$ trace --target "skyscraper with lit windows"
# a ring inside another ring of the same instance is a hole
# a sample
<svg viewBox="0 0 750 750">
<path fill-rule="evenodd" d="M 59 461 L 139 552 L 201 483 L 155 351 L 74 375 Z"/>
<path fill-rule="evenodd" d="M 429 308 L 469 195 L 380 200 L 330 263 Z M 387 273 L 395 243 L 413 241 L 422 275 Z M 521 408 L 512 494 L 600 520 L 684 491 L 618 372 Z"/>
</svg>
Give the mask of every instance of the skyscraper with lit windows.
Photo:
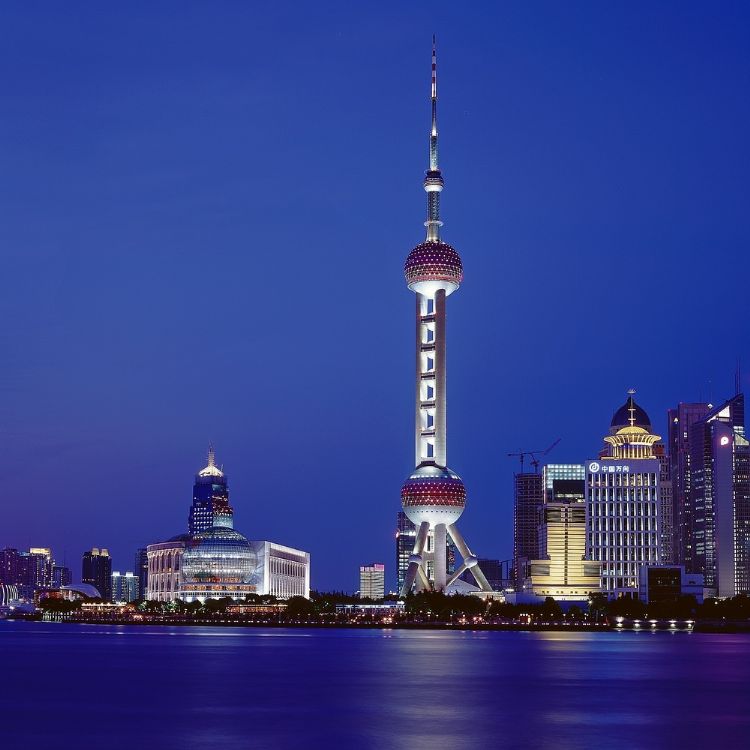
<svg viewBox="0 0 750 750">
<path fill-rule="evenodd" d="M 626 403 L 615 412 L 610 425 L 610 433 L 604 438 L 605 446 L 599 457 L 586 463 L 587 559 L 601 563 L 601 589 L 610 597 L 637 595 L 640 566 L 660 564 L 660 498 L 659 493 L 660 463 L 654 452 L 654 446 L 661 438 L 652 431 L 649 415 L 633 400 L 634 391 L 630 391 Z"/>
<path fill-rule="evenodd" d="M 690 431 L 690 462 L 693 527 L 694 570 L 689 572 L 703 573 L 706 587 L 720 597 L 731 597 L 741 594 L 750 594 L 750 444 L 745 436 L 744 394 L 738 393 L 733 398 L 713 408 L 701 419 L 692 424 Z"/>
<path fill-rule="evenodd" d="M 691 491 L 690 434 L 693 425 L 703 419 L 710 409 L 710 404 L 701 402 L 680 402 L 676 408 L 668 410 L 668 438 L 667 442 L 672 486 L 672 543 L 674 563 L 683 564 L 688 572 L 696 572 L 694 545 L 694 518 Z"/>
<path fill-rule="evenodd" d="M 223 471 L 216 464 L 214 447 L 209 445 L 207 465 L 196 474 L 193 490 L 193 499 L 189 514 L 188 528 L 191 535 L 206 531 L 214 526 L 231 527 L 233 522 L 233 510 L 229 502 L 229 495 L 227 479 Z"/>
<path fill-rule="evenodd" d="M 541 521 L 541 514 L 544 501 L 544 475 L 537 472 L 522 472 L 514 474 L 514 529 L 513 568 L 514 586 L 520 590 L 527 575 L 529 560 L 538 558 L 540 554 L 539 539 L 539 529 Z"/>
<path fill-rule="evenodd" d="M 99 592 L 103 600 L 107 601 L 111 601 L 112 593 L 112 562 L 108 550 L 103 548 L 91 548 L 93 549 L 83 554 L 82 561 L 82 582 L 94 586 Z"/>
</svg>

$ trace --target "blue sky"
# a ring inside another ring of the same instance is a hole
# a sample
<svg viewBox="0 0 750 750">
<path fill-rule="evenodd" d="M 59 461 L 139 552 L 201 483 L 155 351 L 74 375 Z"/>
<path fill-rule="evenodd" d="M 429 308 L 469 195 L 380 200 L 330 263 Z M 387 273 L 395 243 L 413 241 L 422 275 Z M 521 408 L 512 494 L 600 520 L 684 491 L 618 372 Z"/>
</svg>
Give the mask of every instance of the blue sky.
<svg viewBox="0 0 750 750">
<path fill-rule="evenodd" d="M 742 4 L 507 3 L 261 4 L 180 2 L 121 5 L 17 3 L 0 8 L 0 251 L 5 281 L 0 299 L 2 362 L 0 434 L 4 467 L 0 546 L 49 545 L 80 574 L 80 553 L 94 545 L 111 548 L 116 568 L 130 568 L 135 547 L 185 530 L 193 473 L 202 466 L 209 439 L 229 475 L 238 531 L 310 550 L 315 587 L 355 589 L 358 564 L 383 560 L 393 580 L 393 533 L 401 483 L 412 467 L 413 298 L 403 282 L 402 261 L 423 235 L 431 34 L 438 35 L 443 235 L 463 256 L 466 282 L 448 306 L 449 463 L 466 481 L 470 499 L 460 526 L 478 555 L 507 558 L 512 547 L 512 462 L 506 452 L 543 448 L 561 437 L 549 460 L 570 461 L 595 456 L 612 415 L 631 386 L 663 435 L 666 409 L 679 401 L 731 396 L 736 357 L 750 363 L 747 329 L 750 13 Z"/>
</svg>

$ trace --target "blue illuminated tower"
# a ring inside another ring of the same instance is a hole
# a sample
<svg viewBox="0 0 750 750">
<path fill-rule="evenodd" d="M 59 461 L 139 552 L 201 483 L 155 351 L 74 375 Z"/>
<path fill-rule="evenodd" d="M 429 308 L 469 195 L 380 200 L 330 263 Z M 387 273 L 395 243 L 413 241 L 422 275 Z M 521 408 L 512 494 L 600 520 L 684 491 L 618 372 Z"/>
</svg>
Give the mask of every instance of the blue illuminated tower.
<svg viewBox="0 0 750 750">
<path fill-rule="evenodd" d="M 223 471 L 216 465 L 214 448 L 209 444 L 207 466 L 196 474 L 193 492 L 193 500 L 189 515 L 189 534 L 194 535 L 215 526 L 228 527 L 233 527 L 233 510 L 229 502 L 229 495 L 227 479 Z"/>
</svg>

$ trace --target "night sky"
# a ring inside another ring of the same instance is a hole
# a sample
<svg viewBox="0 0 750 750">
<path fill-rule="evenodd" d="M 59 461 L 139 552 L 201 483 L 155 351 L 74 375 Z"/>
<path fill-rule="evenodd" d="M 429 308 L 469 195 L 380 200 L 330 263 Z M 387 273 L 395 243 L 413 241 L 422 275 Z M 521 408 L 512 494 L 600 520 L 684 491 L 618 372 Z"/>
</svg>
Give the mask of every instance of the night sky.
<svg viewBox="0 0 750 750">
<path fill-rule="evenodd" d="M 237 529 L 252 539 L 269 539 L 311 551 L 314 587 L 356 589 L 359 564 L 382 560 L 394 585 L 393 539 L 400 485 L 413 466 L 414 299 L 402 279 L 403 260 L 424 233 L 423 171 L 428 165 L 430 35 L 437 33 L 444 238 L 462 253 L 466 283 L 448 302 L 449 463 L 466 481 L 470 499 L 460 527 L 478 556 L 509 558 L 512 548 L 512 451 L 541 449 L 561 437 L 549 461 L 581 461 L 596 454 L 614 412 L 631 386 L 663 435 L 667 408 L 682 400 L 719 399 L 732 395 L 737 356 L 747 363 L 743 386 L 750 384 L 747 281 L 750 232 L 750 8 L 741 4 L 461 3 L 301 4 L 146 2 L 117 7 L 91 3 L 5 3 L 0 11 L 0 251 L 2 257 L 0 436 L 2 467 L 0 546 L 50 545 L 79 581 L 81 553 L 92 546 L 109 547 L 117 570 L 132 569 L 134 549 L 185 530 L 193 480 L 211 439 L 228 474 Z"/>
</svg>

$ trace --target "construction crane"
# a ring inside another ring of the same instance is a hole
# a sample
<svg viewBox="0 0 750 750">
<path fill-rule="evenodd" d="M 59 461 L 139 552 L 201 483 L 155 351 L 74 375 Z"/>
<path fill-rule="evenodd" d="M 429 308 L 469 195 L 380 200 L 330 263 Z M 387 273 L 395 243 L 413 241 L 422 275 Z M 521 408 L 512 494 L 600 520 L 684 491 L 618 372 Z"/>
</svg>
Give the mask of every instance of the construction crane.
<svg viewBox="0 0 750 750">
<path fill-rule="evenodd" d="M 521 471 L 520 473 L 524 473 L 524 464 L 526 455 L 530 457 L 530 462 L 534 468 L 534 473 L 538 473 L 538 469 L 541 458 L 545 456 L 553 450 L 562 438 L 557 438 L 550 446 L 544 450 L 530 451 L 521 451 L 514 453 L 508 453 L 507 457 L 517 457 L 520 459 Z"/>
</svg>

